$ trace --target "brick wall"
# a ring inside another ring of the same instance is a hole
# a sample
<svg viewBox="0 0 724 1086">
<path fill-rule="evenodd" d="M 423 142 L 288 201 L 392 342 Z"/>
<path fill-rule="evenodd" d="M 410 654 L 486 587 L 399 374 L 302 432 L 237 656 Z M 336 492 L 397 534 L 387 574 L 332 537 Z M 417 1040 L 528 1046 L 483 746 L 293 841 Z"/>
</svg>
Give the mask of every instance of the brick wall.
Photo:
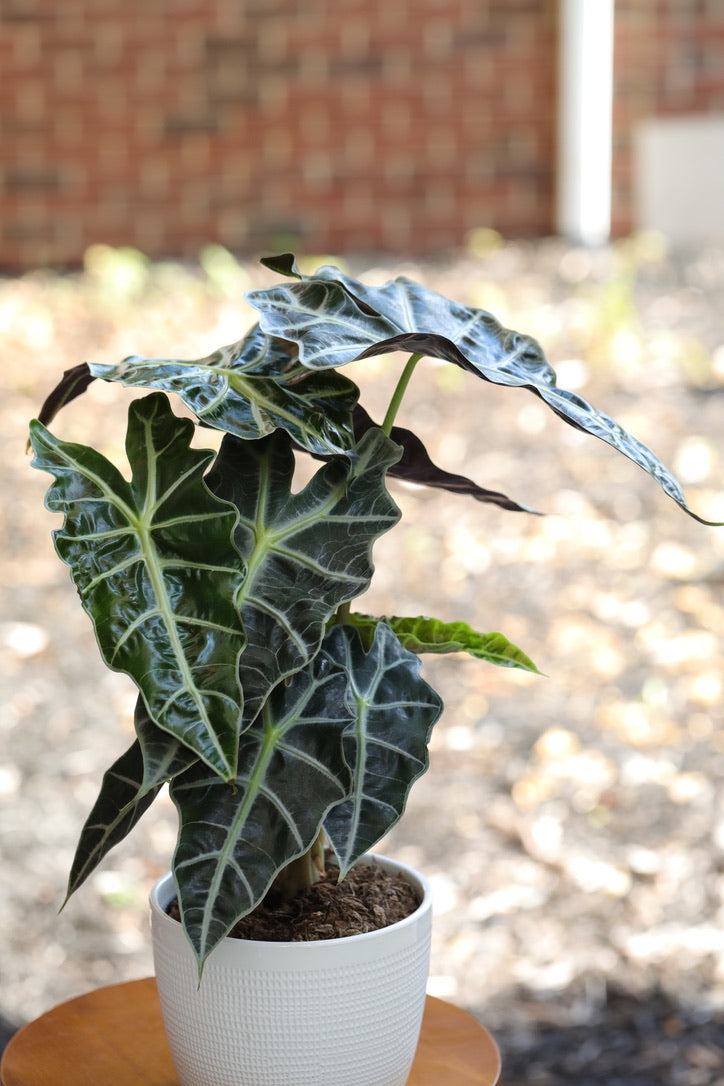
<svg viewBox="0 0 724 1086">
<path fill-rule="evenodd" d="M 294 243 L 312 251 L 381 250 L 428 252 L 460 243 L 470 228 L 489 224 L 510 235 L 537 234 L 550 228 L 553 177 L 555 4 L 514 0 L 266 0 L 4 0 L 0 43 L 1 99 L 0 267 L 12 268 L 37 263 L 74 263 L 91 241 L 134 245 L 153 255 L 193 255 L 210 240 L 244 252 Z"/>
<path fill-rule="evenodd" d="M 377 251 L 428 253 L 460 245 L 471 228 L 490 225 L 508 236 L 539 235 L 552 231 L 556 124 L 557 0 L 179 0 L 0 0 L 0 268 L 15 270 L 39 264 L 74 265 L 91 242 L 134 245 L 154 256 L 194 257 L 202 246 L 215 240 L 242 254 L 289 246 L 316 252 Z M 637 117 L 664 109 L 723 108 L 724 6 L 720 0 L 617 0 L 615 203 L 617 230 L 630 227 L 630 141 Z"/>
</svg>

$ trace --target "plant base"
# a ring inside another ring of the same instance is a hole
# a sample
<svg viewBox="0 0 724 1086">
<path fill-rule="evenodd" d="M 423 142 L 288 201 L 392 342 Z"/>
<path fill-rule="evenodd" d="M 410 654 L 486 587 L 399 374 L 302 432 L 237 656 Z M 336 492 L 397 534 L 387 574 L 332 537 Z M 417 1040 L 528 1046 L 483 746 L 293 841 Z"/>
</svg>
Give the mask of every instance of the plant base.
<svg viewBox="0 0 724 1086">
<path fill-rule="evenodd" d="M 382 857 L 370 856 L 361 861 L 402 873 L 422 902 L 413 914 L 390 926 L 350 937 L 298 942 L 269 942 L 227 938 L 209 957 L 199 986 L 195 959 L 179 924 L 165 913 L 175 891 L 170 874 L 163 877 L 155 886 L 151 896 L 155 967 L 166 1032 L 181 1086 L 354 1086 L 404 1086 L 412 1063 L 421 1025 L 428 969 L 432 902 L 429 884 L 415 870 Z"/>
<path fill-rule="evenodd" d="M 339 882 L 339 868 L 333 863 L 327 862 L 325 877 L 288 902 L 274 901 L 271 894 L 251 913 L 238 922 L 229 934 L 230 938 L 279 942 L 297 942 L 343 938 L 380 929 L 404 919 L 419 907 L 420 899 L 411 885 L 402 875 L 391 872 L 376 864 L 360 864 L 350 870 L 345 879 Z M 181 919 L 175 898 L 167 912 L 175 919 Z"/>
</svg>

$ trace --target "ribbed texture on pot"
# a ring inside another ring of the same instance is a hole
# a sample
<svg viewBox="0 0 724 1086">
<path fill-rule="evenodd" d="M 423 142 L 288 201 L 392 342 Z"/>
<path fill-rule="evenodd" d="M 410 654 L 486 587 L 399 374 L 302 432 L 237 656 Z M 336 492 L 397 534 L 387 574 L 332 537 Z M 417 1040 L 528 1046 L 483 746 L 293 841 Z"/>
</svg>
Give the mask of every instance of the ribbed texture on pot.
<svg viewBox="0 0 724 1086">
<path fill-rule="evenodd" d="M 227 939 L 209 956 L 200 987 L 194 958 L 179 924 L 162 911 L 175 892 L 170 875 L 160 880 L 151 896 L 155 967 L 167 1035 L 181 1086 L 405 1086 L 412 1063 L 421 1025 L 429 963 L 431 904 L 430 887 L 416 871 L 381 857 L 369 858 L 402 872 L 425 897 L 414 915 L 385 929 L 348 938 L 306 943 L 269 943 Z"/>
</svg>

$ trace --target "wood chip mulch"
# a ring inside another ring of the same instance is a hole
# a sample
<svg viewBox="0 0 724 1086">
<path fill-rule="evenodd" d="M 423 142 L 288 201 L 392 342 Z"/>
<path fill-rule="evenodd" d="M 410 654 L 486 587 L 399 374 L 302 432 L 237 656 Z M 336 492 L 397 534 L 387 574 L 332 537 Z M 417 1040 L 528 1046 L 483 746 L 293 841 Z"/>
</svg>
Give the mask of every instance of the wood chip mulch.
<svg viewBox="0 0 724 1086">
<path fill-rule="evenodd" d="M 339 867 L 328 862 L 324 878 L 288 902 L 275 902 L 268 897 L 251 913 L 237 922 L 229 934 L 233 938 L 280 942 L 313 941 L 339 938 L 374 931 L 400 921 L 415 911 L 419 902 L 411 886 L 401 877 L 370 864 L 362 864 L 351 869 L 343 880 L 339 881 Z M 175 919 L 179 919 L 178 903 L 175 898 L 167 912 Z"/>
</svg>

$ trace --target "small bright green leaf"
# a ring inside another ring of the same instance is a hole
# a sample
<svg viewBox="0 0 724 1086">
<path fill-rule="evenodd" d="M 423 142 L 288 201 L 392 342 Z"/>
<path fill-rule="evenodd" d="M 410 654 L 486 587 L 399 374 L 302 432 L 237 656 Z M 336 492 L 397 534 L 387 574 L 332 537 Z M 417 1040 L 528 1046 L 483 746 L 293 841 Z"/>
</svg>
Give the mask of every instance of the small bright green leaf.
<svg viewBox="0 0 724 1086">
<path fill-rule="evenodd" d="M 442 654 L 465 652 L 477 658 L 500 666 L 519 668 L 541 674 L 530 658 L 502 634 L 497 632 L 481 633 L 474 630 L 466 623 L 460 621 L 448 622 L 426 617 L 408 617 L 386 616 L 380 619 L 354 613 L 349 616 L 347 621 L 361 632 L 368 644 L 379 623 L 385 623 L 392 629 L 404 647 L 415 654 L 429 653 Z"/>
<path fill-rule="evenodd" d="M 180 831 L 173 863 L 183 924 L 201 964 L 238 919 L 250 912 L 262 899 L 278 872 L 313 845 L 327 810 L 349 792 L 350 776 L 342 751 L 342 736 L 352 717 L 345 703 L 346 680 L 341 670 L 320 653 L 311 666 L 275 689 L 253 726 L 241 736 L 237 778 L 225 784 L 199 764 L 172 782 L 171 795 L 179 811 Z"/>
<path fill-rule="evenodd" d="M 390 628 L 381 623 L 376 628 L 371 648 L 366 652 L 356 631 L 343 624 L 331 628 L 320 653 L 345 669 L 350 684 L 346 695 L 354 717 L 344 734 L 344 752 L 352 774 L 353 783 L 350 795 L 332 809 L 325 819 L 324 828 L 339 860 L 342 874 L 392 827 L 402 815 L 410 788 L 428 766 L 427 746 L 432 729 L 442 710 L 440 697 L 421 677 L 420 659 L 403 648 Z"/>
<path fill-rule="evenodd" d="M 328 619 L 340 604 L 359 596 L 368 586 L 373 573 L 372 546 L 377 538 L 396 524 L 401 514 L 385 488 L 385 472 L 399 455 L 400 449 L 376 427 L 365 434 L 352 461 L 338 457 L 325 464 L 299 493 L 291 493 L 294 461 L 288 437 L 282 431 L 256 442 L 241 442 L 226 436 L 208 483 L 214 492 L 235 505 L 241 514 L 235 542 L 247 561 L 248 574 L 237 598 L 249 644 L 239 660 L 245 701 L 244 722 L 248 726 L 272 687 L 307 663 L 320 647 Z"/>
<path fill-rule="evenodd" d="M 185 771 L 198 761 L 198 756 L 193 751 L 167 732 L 160 729 L 150 716 L 142 697 L 138 697 L 134 717 L 134 726 L 143 761 L 143 774 L 138 795 L 142 796 Z"/>
<path fill-rule="evenodd" d="M 142 792 L 143 770 L 143 760 L 138 740 L 104 773 L 99 795 L 82 829 L 69 875 L 66 901 L 94 870 L 111 848 L 125 838 L 154 800 L 163 782 L 159 783 L 156 788 Z"/>
<path fill-rule="evenodd" d="M 303 449 L 320 454 L 349 453 L 354 443 L 350 416 L 358 395 L 357 387 L 344 376 L 333 372 L 313 373 L 298 364 L 295 346 L 266 336 L 256 324 L 243 340 L 221 348 L 205 358 L 190 361 L 132 356 L 117 364 L 92 364 L 89 369 L 93 376 L 132 387 L 153 388 L 176 393 L 203 423 L 246 440 L 268 435 L 281 426 Z"/>
<path fill-rule="evenodd" d="M 69 565 L 83 605 L 94 624 L 100 652 L 110 668 L 128 673 L 140 688 L 154 723 L 177 738 L 224 778 L 234 775 L 242 706 L 237 661 L 245 637 L 234 599 L 245 574 L 244 564 L 232 540 L 237 517 L 234 508 L 210 493 L 201 477 L 214 453 L 189 449 L 193 423 L 175 418 L 164 395 L 152 394 L 130 406 L 126 451 L 133 474 L 129 484 L 112 464 L 94 450 L 58 440 L 38 422 L 31 424 L 31 439 L 35 453 L 33 465 L 55 475 L 46 500 L 48 509 L 64 513 L 64 526 L 53 534 L 58 555 Z"/>
</svg>

